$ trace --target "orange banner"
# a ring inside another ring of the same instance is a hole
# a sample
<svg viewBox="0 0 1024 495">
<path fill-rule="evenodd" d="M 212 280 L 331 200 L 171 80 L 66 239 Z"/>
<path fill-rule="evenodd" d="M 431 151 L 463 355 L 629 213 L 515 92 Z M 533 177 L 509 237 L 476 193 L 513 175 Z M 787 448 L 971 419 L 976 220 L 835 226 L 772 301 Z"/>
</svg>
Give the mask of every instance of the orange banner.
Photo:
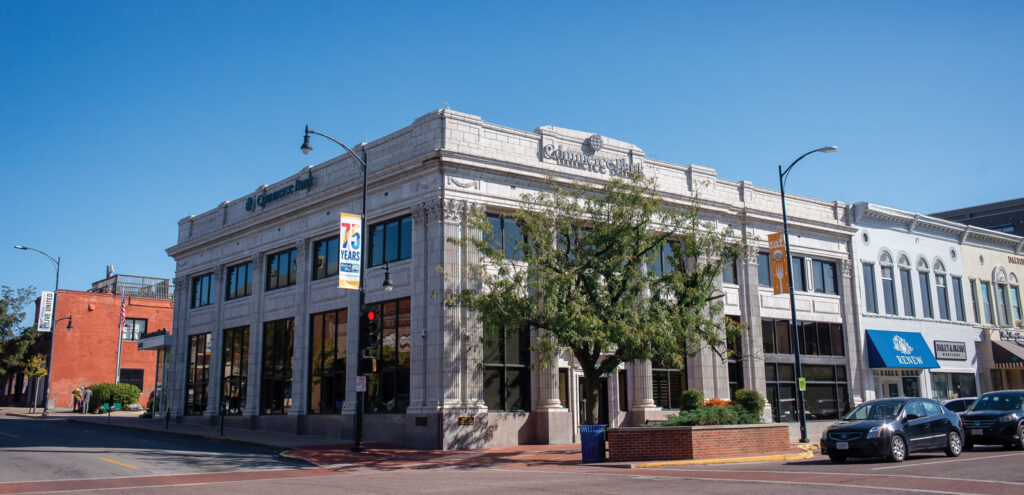
<svg viewBox="0 0 1024 495">
<path fill-rule="evenodd" d="M 787 255 L 784 236 L 783 233 L 774 233 L 768 235 L 769 247 L 769 252 L 773 291 L 776 295 L 790 292 L 790 279 L 787 267 Z"/>
</svg>

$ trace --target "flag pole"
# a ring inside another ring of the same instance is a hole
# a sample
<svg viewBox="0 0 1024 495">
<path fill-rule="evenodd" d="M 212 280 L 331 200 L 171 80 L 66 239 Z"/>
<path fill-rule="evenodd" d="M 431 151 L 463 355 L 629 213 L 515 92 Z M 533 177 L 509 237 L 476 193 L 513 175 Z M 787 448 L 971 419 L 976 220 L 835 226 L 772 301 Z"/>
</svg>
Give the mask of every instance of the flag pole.
<svg viewBox="0 0 1024 495">
<path fill-rule="evenodd" d="M 123 330 L 126 319 L 126 309 L 125 304 L 126 302 L 124 290 L 122 287 L 122 300 L 121 304 L 118 329 L 117 360 L 115 382 L 113 383 L 120 383 L 120 375 L 122 351 Z"/>
</svg>

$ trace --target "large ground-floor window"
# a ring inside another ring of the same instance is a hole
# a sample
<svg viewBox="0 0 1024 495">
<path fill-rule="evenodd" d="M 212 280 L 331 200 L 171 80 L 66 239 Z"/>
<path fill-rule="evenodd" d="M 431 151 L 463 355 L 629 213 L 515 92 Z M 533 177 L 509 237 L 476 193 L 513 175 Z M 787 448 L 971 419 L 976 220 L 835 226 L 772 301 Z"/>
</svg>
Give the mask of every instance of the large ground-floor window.
<svg viewBox="0 0 1024 495">
<path fill-rule="evenodd" d="M 210 356 L 210 332 L 188 336 L 187 361 L 186 373 L 185 402 L 184 415 L 202 415 L 207 406 Z"/>
<path fill-rule="evenodd" d="M 345 397 L 346 385 L 346 360 L 348 329 L 347 324 L 347 309 L 311 314 L 310 379 L 310 414 L 341 412 Z"/>
<path fill-rule="evenodd" d="M 242 326 L 223 330 L 222 360 L 223 364 L 221 395 L 221 408 L 222 414 L 237 415 L 242 414 L 246 404 L 249 339 L 249 326 Z"/>
<path fill-rule="evenodd" d="M 365 401 L 366 413 L 403 413 L 409 405 L 410 377 L 410 361 L 411 341 L 410 337 L 411 305 L 409 297 L 370 305 L 381 316 L 380 327 L 380 344 L 369 353 L 377 362 L 377 370 L 368 374 Z"/>
<path fill-rule="evenodd" d="M 685 370 L 662 368 L 652 368 L 652 385 L 653 399 L 656 405 L 664 409 L 680 409 L 681 395 L 686 388 L 687 379 Z"/>
<path fill-rule="evenodd" d="M 972 373 L 944 373 L 931 371 L 932 391 L 933 398 L 943 400 L 965 397 L 977 397 L 976 375 Z"/>
<path fill-rule="evenodd" d="M 484 332 L 484 400 L 490 411 L 528 411 L 530 407 L 530 352 L 529 331 L 503 328 Z"/>
<path fill-rule="evenodd" d="M 263 414 L 287 414 L 292 402 L 293 341 L 294 337 L 294 319 L 288 318 L 264 323 L 262 372 L 261 377 L 261 409 Z"/>
<path fill-rule="evenodd" d="M 804 397 L 806 420 L 837 419 L 842 415 L 849 411 L 849 396 L 847 378 L 847 369 L 845 365 L 805 365 L 801 367 L 807 384 Z M 795 366 L 791 363 L 766 363 L 766 375 L 767 401 L 772 407 L 773 420 L 777 422 L 795 421 L 799 419 L 797 413 L 796 393 L 797 381 L 795 373 Z"/>
</svg>

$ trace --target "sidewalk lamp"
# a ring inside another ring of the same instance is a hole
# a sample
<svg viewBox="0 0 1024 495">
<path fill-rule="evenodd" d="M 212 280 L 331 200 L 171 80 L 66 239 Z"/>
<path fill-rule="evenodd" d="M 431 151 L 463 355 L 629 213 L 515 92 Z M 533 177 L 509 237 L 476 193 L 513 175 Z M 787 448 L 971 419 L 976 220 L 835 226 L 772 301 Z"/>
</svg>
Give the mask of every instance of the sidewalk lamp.
<svg viewBox="0 0 1024 495">
<path fill-rule="evenodd" d="M 792 277 L 792 255 L 788 232 L 788 223 L 785 199 L 785 182 L 791 170 L 800 160 L 809 155 L 816 152 L 829 153 L 837 151 L 837 146 L 828 146 L 810 151 L 802 155 L 792 162 L 784 171 L 779 164 L 779 177 L 786 252 L 787 271 Z M 789 292 L 791 311 L 791 339 L 794 343 L 796 376 L 799 382 L 802 376 L 800 340 L 797 328 L 797 319 L 795 301 L 795 293 L 791 284 Z M 798 417 L 800 425 L 800 443 L 807 443 L 808 439 L 805 415 L 804 392 L 798 384 L 797 389 L 797 397 Z"/>
<path fill-rule="evenodd" d="M 52 381 L 52 374 L 53 348 L 55 337 L 55 331 L 56 323 L 68 319 L 67 331 L 72 331 L 72 321 L 71 316 L 55 320 L 51 326 L 50 335 L 49 355 L 47 361 L 47 371 L 46 386 L 44 390 L 44 407 L 42 415 L 45 417 L 49 415 L 49 399 L 50 385 Z M 34 251 L 47 257 L 54 265 L 56 269 L 56 276 L 54 294 L 54 299 L 53 316 L 57 315 L 59 288 L 60 266 L 61 262 L 60 257 L 56 258 L 38 249 L 20 245 L 14 245 L 15 249 L 30 251 Z"/>
</svg>

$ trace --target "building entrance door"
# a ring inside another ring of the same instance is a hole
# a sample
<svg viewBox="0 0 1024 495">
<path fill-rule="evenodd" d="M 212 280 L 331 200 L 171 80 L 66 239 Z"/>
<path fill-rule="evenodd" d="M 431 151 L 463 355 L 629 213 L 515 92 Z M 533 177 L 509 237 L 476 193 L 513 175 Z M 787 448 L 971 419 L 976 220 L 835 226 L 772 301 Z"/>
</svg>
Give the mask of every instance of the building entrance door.
<svg viewBox="0 0 1024 495">
<path fill-rule="evenodd" d="M 879 392 L 881 397 L 888 398 L 900 397 L 900 388 L 899 379 L 894 377 L 886 377 L 880 379 L 880 385 L 881 389 Z"/>
<path fill-rule="evenodd" d="M 601 377 L 598 382 L 598 395 L 599 399 L 598 416 L 597 424 L 608 424 L 609 413 L 608 404 L 608 381 L 607 377 Z M 587 405 L 585 394 L 585 387 L 584 380 L 581 376 L 578 381 L 579 413 L 579 424 L 586 424 L 585 420 Z"/>
</svg>

